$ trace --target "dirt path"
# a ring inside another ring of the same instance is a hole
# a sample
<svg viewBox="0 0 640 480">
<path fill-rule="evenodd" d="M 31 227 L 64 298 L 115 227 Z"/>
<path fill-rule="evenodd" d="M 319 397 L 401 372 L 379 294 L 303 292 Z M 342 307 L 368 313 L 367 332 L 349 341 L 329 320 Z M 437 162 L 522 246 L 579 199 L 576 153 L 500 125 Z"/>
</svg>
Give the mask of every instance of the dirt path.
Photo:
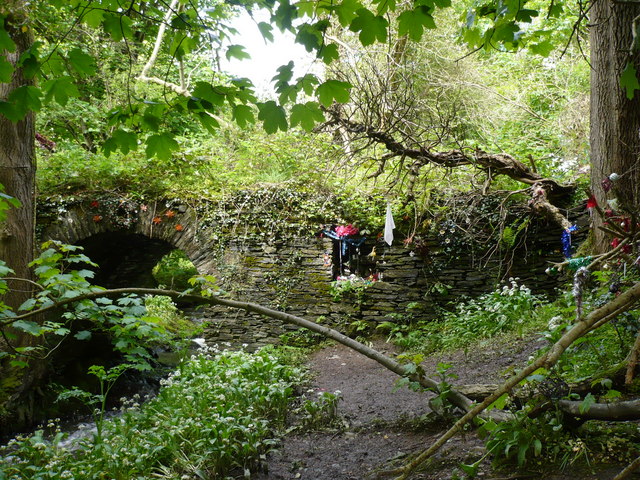
<svg viewBox="0 0 640 480">
<path fill-rule="evenodd" d="M 313 389 L 317 392 L 340 390 L 343 399 L 338 406 L 346 428 L 287 435 L 280 447 L 268 456 L 267 471 L 256 476 L 258 480 L 287 480 L 292 479 L 315 480 L 359 480 L 375 478 L 377 472 L 400 464 L 407 455 L 423 449 L 437 438 L 445 426 L 429 419 L 428 394 L 412 392 L 406 388 L 393 389 L 398 377 L 371 360 L 341 345 L 333 345 L 314 353 L 310 359 L 310 367 L 314 375 Z M 460 379 L 454 383 L 497 383 L 509 372 L 511 365 L 522 365 L 530 354 L 540 346 L 534 341 L 512 343 L 507 347 L 489 344 L 475 350 L 472 356 L 463 352 L 428 359 L 425 363 L 427 371 L 434 372 L 439 361 L 454 364 L 451 370 L 458 374 Z M 484 455 L 483 443 L 474 432 L 468 432 L 449 441 L 425 469 L 415 475 L 415 479 L 439 480 L 465 478 L 458 467 L 461 462 L 473 463 Z M 495 480 L 543 478 L 547 480 L 604 480 L 613 478 L 620 470 L 620 466 L 600 470 L 596 473 L 580 470 L 554 474 L 548 472 L 543 475 L 530 472 L 526 475 L 514 476 L 513 472 L 493 472 L 488 460 L 483 463 L 478 478 Z M 388 344 L 377 342 L 374 347 L 383 351 L 392 349 Z M 306 397 L 314 396 L 312 391 Z"/>
</svg>

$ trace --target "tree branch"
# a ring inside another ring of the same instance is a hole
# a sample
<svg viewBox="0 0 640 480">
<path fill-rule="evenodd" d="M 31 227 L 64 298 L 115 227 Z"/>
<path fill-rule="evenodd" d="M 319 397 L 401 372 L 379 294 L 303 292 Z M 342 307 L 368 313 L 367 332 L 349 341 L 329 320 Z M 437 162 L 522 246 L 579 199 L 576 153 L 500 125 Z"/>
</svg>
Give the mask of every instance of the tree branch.
<svg viewBox="0 0 640 480">
<path fill-rule="evenodd" d="M 592 329 L 597 324 L 606 318 L 613 319 L 613 313 L 620 313 L 630 309 L 640 298 L 640 282 L 637 282 L 629 289 L 608 303 L 578 320 L 571 329 L 567 332 L 554 344 L 550 350 L 535 361 L 510 378 L 498 389 L 491 395 L 464 415 L 446 432 L 441 436 L 427 449 L 402 468 L 390 473 L 399 475 L 395 480 L 406 480 L 411 473 L 434 454 L 451 438 L 468 423 L 479 415 L 490 405 L 503 395 L 509 392 L 524 379 L 540 368 L 550 369 L 558 360 L 564 351 L 574 342 Z"/>
<path fill-rule="evenodd" d="M 336 126 L 348 132 L 365 136 L 371 141 L 385 146 L 387 150 L 395 155 L 414 159 L 423 165 L 434 164 L 449 168 L 472 165 L 482 169 L 491 170 L 492 174 L 504 175 L 531 186 L 540 185 L 551 195 L 560 196 L 570 193 L 575 189 L 572 185 L 563 185 L 552 179 L 546 178 L 535 172 L 526 165 L 508 154 L 490 154 L 477 149 L 471 156 L 460 150 L 453 150 L 446 152 L 432 152 L 427 147 L 411 148 L 399 142 L 391 135 L 386 132 L 377 130 L 363 124 L 351 121 L 342 117 L 337 109 L 327 109 L 330 119 L 324 126 Z"/>
<path fill-rule="evenodd" d="M 175 300 L 201 304 L 220 305 L 252 312 L 305 328 L 334 340 L 364 355 L 400 376 L 407 377 L 419 383 L 422 387 L 431 391 L 437 391 L 438 382 L 423 375 L 417 374 L 408 375 L 405 366 L 391 358 L 333 329 L 299 317 L 262 306 L 257 304 L 215 297 L 206 297 L 169 290 L 137 288 L 119 288 L 121 289 L 104 290 L 86 293 L 72 298 L 64 299 L 47 306 L 10 318 L 0 321 L 0 327 L 5 327 L 17 320 L 37 316 L 76 302 L 108 297 L 117 297 L 128 294 L 149 295 L 161 295 L 170 297 Z M 469 398 L 453 389 L 448 396 L 451 403 L 465 411 L 470 410 L 473 403 Z"/>
</svg>

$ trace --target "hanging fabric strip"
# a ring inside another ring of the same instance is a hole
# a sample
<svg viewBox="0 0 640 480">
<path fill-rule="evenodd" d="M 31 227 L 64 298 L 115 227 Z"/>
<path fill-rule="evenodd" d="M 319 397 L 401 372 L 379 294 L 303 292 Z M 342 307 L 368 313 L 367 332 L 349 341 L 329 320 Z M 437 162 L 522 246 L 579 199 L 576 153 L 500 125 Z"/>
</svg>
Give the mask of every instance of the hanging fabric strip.
<svg viewBox="0 0 640 480">
<path fill-rule="evenodd" d="M 386 216 L 385 221 L 384 238 L 385 242 L 390 246 L 391 246 L 394 238 L 393 231 L 395 228 L 395 223 L 393 217 L 390 203 L 387 203 Z"/>
</svg>

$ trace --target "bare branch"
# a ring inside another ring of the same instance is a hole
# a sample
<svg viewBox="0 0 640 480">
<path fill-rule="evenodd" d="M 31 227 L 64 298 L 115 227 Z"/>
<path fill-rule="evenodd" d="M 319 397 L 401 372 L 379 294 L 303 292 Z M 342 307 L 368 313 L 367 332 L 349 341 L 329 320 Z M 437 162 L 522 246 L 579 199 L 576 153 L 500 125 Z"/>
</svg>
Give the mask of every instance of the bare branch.
<svg viewBox="0 0 640 480">
<path fill-rule="evenodd" d="M 408 375 L 405 366 L 377 351 L 328 327 L 304 319 L 300 317 L 275 310 L 257 304 L 221 298 L 216 296 L 206 297 L 169 290 L 136 288 L 119 288 L 121 289 L 104 290 L 86 293 L 72 298 L 61 300 L 50 305 L 0 322 L 0 327 L 9 326 L 13 321 L 40 315 L 70 304 L 84 300 L 90 300 L 108 297 L 119 297 L 127 294 L 168 296 L 176 300 L 201 304 L 220 305 L 256 313 L 308 329 L 340 343 L 370 358 L 400 376 L 406 376 L 417 382 L 424 388 L 432 391 L 437 390 L 438 382 L 421 374 Z M 461 393 L 452 390 L 447 398 L 456 406 L 465 411 L 470 410 L 473 402 Z M 5 332 L 0 328 L 0 333 Z"/>
</svg>

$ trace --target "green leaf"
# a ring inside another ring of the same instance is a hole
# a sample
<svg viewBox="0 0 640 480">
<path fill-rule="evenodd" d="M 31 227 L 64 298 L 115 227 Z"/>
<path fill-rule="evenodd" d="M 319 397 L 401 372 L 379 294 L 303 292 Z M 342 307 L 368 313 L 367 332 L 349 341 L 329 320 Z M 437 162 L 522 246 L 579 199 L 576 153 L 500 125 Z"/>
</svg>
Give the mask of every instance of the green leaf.
<svg viewBox="0 0 640 480">
<path fill-rule="evenodd" d="M 295 101 L 297 94 L 297 89 L 289 84 L 289 82 L 293 76 L 294 63 L 291 60 L 287 65 L 283 65 L 278 68 L 277 73 L 272 79 L 275 85 L 275 91 L 280 94 L 279 99 L 280 103 L 283 104 L 290 100 Z"/>
<path fill-rule="evenodd" d="M 365 8 L 357 9 L 357 16 L 351 23 L 349 29 L 354 32 L 359 32 L 359 39 L 363 46 L 371 45 L 377 40 L 382 43 L 386 42 L 388 22 L 384 17 L 375 15 L 370 11 Z"/>
<path fill-rule="evenodd" d="M 596 403 L 595 397 L 590 393 L 588 393 L 585 397 L 581 403 L 579 407 L 579 412 L 583 414 L 589 410 L 592 405 Z"/>
<path fill-rule="evenodd" d="M 145 151 L 148 158 L 155 156 L 162 160 L 167 160 L 171 158 L 171 153 L 179 148 L 178 142 L 168 133 L 160 133 L 148 137 L 146 141 L 146 149 Z"/>
<path fill-rule="evenodd" d="M 465 474 L 471 478 L 475 477 L 477 475 L 479 466 L 484 459 L 484 457 L 472 464 L 466 464 L 460 463 L 460 467 L 464 472 Z"/>
<path fill-rule="evenodd" d="M 304 104 L 297 104 L 292 107 L 290 117 L 290 123 L 292 127 L 298 125 L 300 125 L 305 131 L 309 132 L 314 128 L 316 124 L 325 120 L 324 116 L 317 103 L 313 102 L 308 102 Z"/>
<path fill-rule="evenodd" d="M 535 456 L 539 456 L 541 454 L 542 450 L 542 442 L 537 438 L 536 438 L 533 443 L 534 443 L 534 454 Z"/>
<path fill-rule="evenodd" d="M 298 30 L 295 41 L 300 44 L 304 45 L 306 51 L 310 52 L 316 50 L 316 51 L 320 50 L 324 42 L 324 33 L 327 29 L 329 25 L 328 20 L 323 20 L 312 24 L 304 24 L 299 27 Z"/>
<path fill-rule="evenodd" d="M 281 0 L 277 9 L 273 15 L 272 18 L 273 21 L 280 30 L 292 30 L 293 20 L 298 17 L 297 12 L 297 7 L 290 4 L 288 0 Z"/>
<path fill-rule="evenodd" d="M 270 42 L 274 42 L 274 38 L 272 32 L 273 29 L 272 25 L 266 22 L 259 22 L 258 24 L 258 28 L 261 34 L 264 39 Z"/>
<path fill-rule="evenodd" d="M 255 119 L 254 114 L 252 108 L 246 105 L 235 105 L 233 108 L 232 117 L 235 121 L 241 128 L 245 128 L 249 124 L 255 123 Z"/>
<path fill-rule="evenodd" d="M 19 306 L 18 310 L 23 311 L 27 311 L 31 310 L 36 306 L 37 302 L 35 298 L 29 298 Z"/>
<path fill-rule="evenodd" d="M 9 52 L 14 52 L 16 48 L 15 44 L 8 33 L 5 29 L 4 24 L 5 16 L 0 16 L 0 50 L 5 50 Z"/>
<path fill-rule="evenodd" d="M 104 16 L 102 24 L 105 31 L 108 34 L 112 37 L 114 41 L 118 42 L 125 38 L 132 38 L 131 19 L 124 15 L 108 14 Z"/>
<path fill-rule="evenodd" d="M 626 90 L 626 95 L 629 100 L 633 100 L 636 90 L 640 90 L 640 85 L 635 67 L 633 62 L 628 62 L 625 67 L 620 77 L 620 84 L 622 88 Z"/>
<path fill-rule="evenodd" d="M 40 72 L 40 64 L 38 50 L 42 43 L 40 42 L 34 42 L 28 49 L 21 54 L 18 62 L 17 63 L 17 67 L 22 69 L 22 73 L 25 78 L 30 79 Z"/>
<path fill-rule="evenodd" d="M 308 95 L 312 95 L 315 89 L 315 86 L 318 85 L 319 81 L 318 77 L 312 74 L 307 74 L 302 77 L 298 77 L 296 80 L 296 87 L 299 91 L 301 89 Z"/>
<path fill-rule="evenodd" d="M 201 81 L 196 83 L 196 85 L 193 91 L 193 96 L 205 100 L 215 106 L 223 106 L 225 99 L 225 95 L 215 88 L 208 82 Z"/>
<path fill-rule="evenodd" d="M 200 122 L 206 130 L 210 133 L 215 134 L 219 127 L 219 122 L 210 114 L 206 112 L 200 112 L 197 116 Z"/>
<path fill-rule="evenodd" d="M 91 332 L 86 330 L 83 330 L 78 332 L 73 336 L 77 339 L 80 340 L 87 340 L 91 338 L 92 334 Z"/>
<path fill-rule="evenodd" d="M 437 27 L 428 7 L 421 6 L 411 10 L 404 11 L 398 18 L 398 35 L 403 36 L 408 34 L 411 39 L 415 41 L 419 41 L 423 34 L 424 28 L 432 29 Z"/>
<path fill-rule="evenodd" d="M 521 9 L 517 12 L 516 17 L 515 17 L 517 21 L 522 21 L 528 23 L 532 23 L 534 17 L 536 17 L 540 14 L 537 10 L 527 9 Z"/>
<path fill-rule="evenodd" d="M 80 76 L 85 77 L 91 76 L 95 74 L 97 69 L 96 65 L 95 60 L 91 55 L 89 55 L 77 47 L 69 52 L 68 59 L 72 67 Z"/>
<path fill-rule="evenodd" d="M 564 11 L 564 7 L 563 2 L 557 1 L 555 1 L 550 3 L 547 15 L 550 18 L 556 18 L 561 16 Z"/>
<path fill-rule="evenodd" d="M 329 107 L 333 102 L 334 100 L 339 103 L 346 103 L 349 99 L 349 92 L 352 87 L 351 83 L 335 80 L 328 80 L 317 87 L 316 92 L 320 101 L 325 107 Z"/>
<path fill-rule="evenodd" d="M 493 38 L 496 41 L 504 43 L 511 43 L 515 42 L 520 31 L 520 27 L 514 22 L 507 22 L 507 23 L 496 26 L 495 31 Z"/>
<path fill-rule="evenodd" d="M 386 15 L 389 11 L 393 12 L 396 11 L 397 5 L 396 0 L 374 0 L 374 3 L 378 3 L 377 14 L 380 15 Z"/>
<path fill-rule="evenodd" d="M 549 40 L 545 40 L 538 43 L 529 45 L 528 48 L 531 53 L 539 55 L 546 57 L 553 51 L 554 45 Z"/>
<path fill-rule="evenodd" d="M 252 57 L 245 51 L 245 47 L 241 45 L 230 45 L 227 49 L 226 53 L 226 57 L 228 61 L 232 58 L 236 58 L 241 60 L 245 59 L 249 59 Z"/>
<path fill-rule="evenodd" d="M 38 336 L 42 334 L 42 328 L 36 323 L 32 321 L 20 320 L 15 321 L 11 324 L 13 328 L 20 330 L 31 335 Z"/>
<path fill-rule="evenodd" d="M 92 8 L 87 13 L 82 16 L 82 21 L 88 25 L 93 28 L 97 28 L 102 24 L 105 13 L 104 11 L 98 8 Z"/>
<path fill-rule="evenodd" d="M 11 81 L 13 72 L 14 72 L 14 68 L 12 64 L 8 61 L 7 61 L 5 57 L 0 57 L 0 83 L 8 83 Z"/>
<path fill-rule="evenodd" d="M 326 44 L 319 50 L 317 56 L 327 65 L 331 63 L 335 60 L 340 58 L 338 46 L 335 44 Z"/>
<path fill-rule="evenodd" d="M 9 94 L 8 101 L 0 101 L 0 113 L 14 123 L 20 121 L 31 111 L 38 111 L 42 106 L 40 98 L 42 94 L 41 90 L 33 86 L 22 86 L 15 89 Z"/>
<path fill-rule="evenodd" d="M 0 277 L 3 277 L 9 274 L 13 274 L 15 272 L 10 268 L 8 267 L 4 261 L 0 261 Z"/>
<path fill-rule="evenodd" d="M 508 394 L 503 394 L 497 399 L 487 407 L 487 410 L 496 409 L 500 410 L 504 408 L 508 399 Z"/>
<path fill-rule="evenodd" d="M 263 128 L 268 133 L 274 133 L 279 130 L 286 131 L 288 127 L 284 109 L 273 101 L 266 102 L 257 104 L 259 110 L 258 119 L 263 121 Z"/>
<path fill-rule="evenodd" d="M 42 87 L 45 93 L 45 102 L 50 102 L 51 98 L 55 98 L 56 102 L 62 106 L 67 104 L 70 97 L 79 97 L 80 93 L 72 78 L 68 76 L 60 76 L 62 77 L 53 78 L 44 83 Z"/>
<path fill-rule="evenodd" d="M 277 87 L 283 84 L 288 85 L 288 82 L 292 79 L 293 75 L 294 62 L 290 61 L 287 65 L 283 65 L 277 68 L 277 74 L 272 78 L 272 82 L 274 82 Z"/>
<path fill-rule="evenodd" d="M 330 11 L 333 11 L 337 15 L 339 23 L 343 27 L 350 25 L 353 20 L 357 17 L 357 11 L 363 7 L 362 3 L 357 0 L 343 0 L 342 2 L 338 2 L 337 5 L 330 4 L 322 7 Z"/>
<path fill-rule="evenodd" d="M 132 132 L 128 132 L 120 129 L 114 131 L 111 137 L 103 144 L 103 150 L 107 158 L 113 151 L 120 150 L 124 155 L 131 151 L 135 151 L 138 146 L 138 139 L 136 134 Z"/>
</svg>

